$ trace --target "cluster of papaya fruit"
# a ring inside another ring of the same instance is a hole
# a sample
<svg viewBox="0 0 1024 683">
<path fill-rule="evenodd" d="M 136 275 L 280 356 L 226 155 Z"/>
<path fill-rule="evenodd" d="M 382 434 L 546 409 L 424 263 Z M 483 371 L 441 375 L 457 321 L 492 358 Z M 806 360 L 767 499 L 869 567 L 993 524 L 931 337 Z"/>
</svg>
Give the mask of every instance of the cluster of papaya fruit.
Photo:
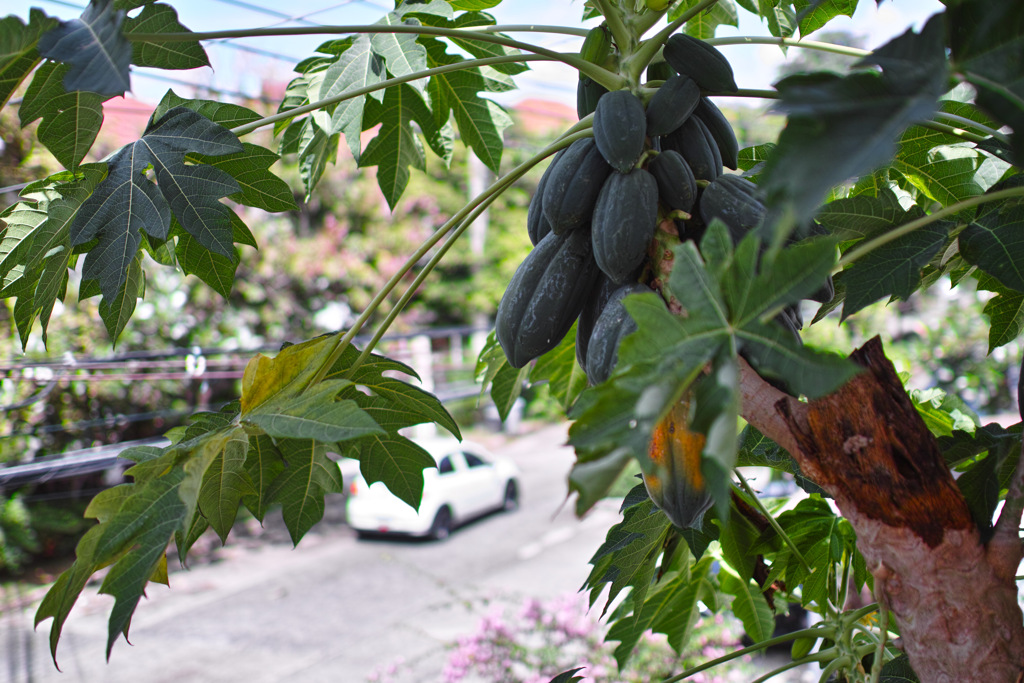
<svg viewBox="0 0 1024 683">
<path fill-rule="evenodd" d="M 580 76 L 576 108 L 581 119 L 593 113 L 593 136 L 579 139 L 557 154 L 540 180 L 528 210 L 527 229 L 534 248 L 511 279 L 497 311 L 496 335 L 511 365 L 519 368 L 558 345 L 577 319 L 576 355 L 590 382 L 596 385 L 611 376 L 620 340 L 636 328 L 621 302 L 629 293 L 651 291 L 644 283 L 650 248 L 660 224 L 668 220 L 682 239 L 699 239 L 705 225 L 715 218 L 725 221 L 736 241 L 763 221 L 766 212 L 753 183 L 735 174 L 723 174 L 723 168 L 738 169 L 738 143 L 729 122 L 703 92 L 727 93 L 738 90 L 729 61 L 711 45 L 684 34 L 673 35 L 665 44 L 662 59 L 648 67 L 648 102 L 628 89 L 609 92 L 586 76 Z M 597 64 L 607 60 L 612 47 L 606 30 L 601 26 L 589 33 L 581 54 Z"/>
<path fill-rule="evenodd" d="M 729 93 L 738 90 L 729 61 L 711 45 L 682 33 L 667 39 L 662 59 L 647 67 L 647 87 L 608 92 L 601 85 L 581 74 L 577 92 L 577 108 L 580 119 L 593 114 L 593 137 L 579 139 L 557 154 L 541 179 L 528 210 L 527 231 L 534 246 L 509 283 L 496 315 L 496 336 L 512 366 L 519 368 L 557 346 L 577 319 L 576 357 L 592 385 L 608 380 L 616 364 L 620 340 L 637 328 L 622 302 L 630 293 L 652 291 L 646 283 L 656 279 L 649 257 L 659 229 L 699 242 L 707 225 L 717 218 L 727 226 L 735 243 L 762 224 L 767 212 L 755 184 L 740 175 L 725 173 L 723 168 L 738 170 L 738 144 L 730 123 L 704 93 Z M 652 469 L 642 477 L 652 500 L 679 528 L 699 527 L 713 501 L 699 470 L 705 437 L 689 429 L 690 402 L 686 396 L 656 425 L 648 451 Z M 607 65 L 615 60 L 607 30 L 598 27 L 588 35 L 581 55 L 590 62 Z M 799 338 L 799 310 L 792 306 L 777 318 Z"/>
</svg>

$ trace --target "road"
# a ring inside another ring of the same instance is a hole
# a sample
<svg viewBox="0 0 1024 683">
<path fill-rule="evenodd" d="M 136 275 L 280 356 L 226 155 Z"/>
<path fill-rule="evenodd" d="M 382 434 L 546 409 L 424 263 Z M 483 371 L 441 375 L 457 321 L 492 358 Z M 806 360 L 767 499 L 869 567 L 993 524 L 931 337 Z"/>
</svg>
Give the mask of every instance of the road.
<svg viewBox="0 0 1024 683">
<path fill-rule="evenodd" d="M 30 624 L 36 605 L 6 612 L 0 621 L 1 679 L 12 682 L 193 682 L 360 681 L 402 657 L 401 681 L 438 681 L 447 656 L 445 645 L 470 632 L 495 603 L 517 605 L 526 597 L 546 598 L 577 591 L 587 574 L 587 561 L 617 515 L 614 505 L 604 505 L 580 521 L 564 503 L 566 474 L 573 460 L 563 426 L 554 426 L 509 441 L 494 449 L 514 459 L 522 470 L 522 506 L 517 512 L 493 515 L 461 529 L 444 543 L 389 540 L 359 541 L 339 520 L 338 506 L 329 509 L 328 518 L 293 549 L 279 525 L 262 534 L 259 543 L 242 541 L 214 554 L 215 560 L 171 575 L 171 588 L 153 586 L 138 607 L 131 630 L 131 645 L 119 640 L 108 665 L 104 659 L 106 621 L 113 600 L 96 593 L 96 585 L 87 588 L 65 626 L 57 656 L 64 673 L 57 673 L 49 659 L 46 622 L 34 633 Z"/>
</svg>

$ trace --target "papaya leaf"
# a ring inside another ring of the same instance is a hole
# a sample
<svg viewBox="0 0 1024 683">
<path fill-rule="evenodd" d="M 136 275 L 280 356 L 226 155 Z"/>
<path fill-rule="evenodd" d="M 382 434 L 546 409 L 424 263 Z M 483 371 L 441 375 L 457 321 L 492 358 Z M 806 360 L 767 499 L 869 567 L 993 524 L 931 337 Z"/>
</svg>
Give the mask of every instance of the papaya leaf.
<svg viewBox="0 0 1024 683">
<path fill-rule="evenodd" d="M 81 204 L 104 177 L 105 168 L 101 163 L 80 166 L 78 175 L 63 172 L 31 184 L 22 191 L 23 200 L 5 210 L 0 216 L 7 226 L 0 239 L 0 297 L 16 296 L 15 317 L 22 344 L 26 344 L 34 322 L 38 318 L 41 324 L 44 344 L 47 338 L 47 327 L 55 302 L 64 297 L 72 253 L 70 241 L 70 226 Z"/>
<path fill-rule="evenodd" d="M 805 37 L 823 27 L 834 18 L 840 16 L 852 17 L 857 5 L 857 0 L 794 0 L 793 5 L 795 10 L 801 37 Z"/>
<path fill-rule="evenodd" d="M 235 179 L 241 188 L 240 192 L 229 195 L 228 198 L 241 204 L 273 213 L 298 209 L 291 190 L 286 182 L 268 170 L 280 157 L 268 149 L 249 143 L 242 143 L 242 152 L 215 157 L 209 157 L 201 154 L 189 155 L 190 160 L 194 159 L 223 171 Z"/>
<path fill-rule="evenodd" d="M 952 224 L 947 221 L 936 221 L 890 242 L 869 253 L 844 270 L 845 296 L 843 311 L 844 319 L 877 300 L 890 296 L 905 300 L 918 288 L 923 267 L 936 255 L 946 242 Z M 905 215 L 908 220 L 924 215 L 916 208 Z"/>
<path fill-rule="evenodd" d="M 260 119 L 261 115 L 254 111 L 240 105 L 210 100 L 181 98 L 172 90 L 168 90 L 155 109 L 152 117 L 154 121 L 159 119 L 176 107 L 183 107 L 195 111 L 211 121 L 226 128 L 230 128 L 250 123 Z"/>
<path fill-rule="evenodd" d="M 996 296 L 989 300 L 982 311 L 989 319 L 988 353 L 1017 339 L 1024 330 L 1024 294 L 1005 287 L 994 278 L 987 275 L 978 278 L 978 289 L 995 292 Z"/>
<path fill-rule="evenodd" d="M 492 100 L 480 97 L 479 93 L 487 91 L 487 83 L 480 69 L 467 69 L 433 76 L 428 83 L 427 91 L 431 101 L 435 129 L 441 131 L 453 115 L 461 138 L 473 151 L 476 156 L 494 173 L 498 173 L 503 150 L 502 132 L 513 122 L 501 106 Z M 427 49 L 428 66 L 432 68 L 459 62 L 463 60 L 461 56 L 448 54 L 444 43 L 434 39 L 424 39 Z"/>
<path fill-rule="evenodd" d="M 734 596 L 731 606 L 732 612 L 741 622 L 747 635 L 755 644 L 766 640 L 772 636 L 775 626 L 774 614 L 756 585 L 752 584 L 750 580 L 743 580 L 728 570 L 723 570 L 719 575 L 723 592 Z"/>
<path fill-rule="evenodd" d="M 317 94 L 312 95 L 314 99 L 324 99 L 335 96 L 347 91 L 377 84 L 387 78 L 383 57 L 374 50 L 368 34 L 355 37 L 350 46 L 327 68 L 319 82 Z M 366 95 L 362 95 L 339 103 L 331 114 L 330 127 L 324 132 L 330 135 L 342 132 L 354 157 L 358 160 L 361 152 L 361 137 L 366 97 L 372 97 L 379 101 L 383 101 L 384 91 L 376 91 Z"/>
<path fill-rule="evenodd" d="M 703 585 L 709 574 L 714 559 L 709 556 L 671 577 L 664 577 L 642 605 L 634 604 L 635 618 L 623 618 L 611 625 L 605 640 L 620 641 L 614 652 L 620 671 L 624 668 L 645 630 L 666 634 L 669 643 L 678 654 L 689 642 L 700 616 L 699 596 Z"/>
<path fill-rule="evenodd" d="M 139 250 L 143 232 L 159 241 L 168 237 L 172 212 L 182 227 L 206 248 L 230 258 L 234 252 L 229 208 L 216 200 L 241 190 L 238 185 L 226 172 L 204 164 L 186 165 L 186 153 L 199 152 L 214 156 L 238 152 L 243 148 L 234 135 L 193 111 L 184 107 L 173 109 L 159 119 L 151 122 L 140 140 L 124 147 L 109 160 L 107 177 L 81 206 L 71 227 L 71 245 L 77 246 L 98 238 L 98 243 L 87 253 L 82 278 L 98 280 L 104 298 L 114 299 L 126 283 L 129 265 Z M 151 182 L 143 173 L 153 166 L 157 183 Z"/>
<path fill-rule="evenodd" d="M 529 365 L 519 369 L 511 367 L 493 332 L 491 332 L 485 345 L 480 354 L 475 373 L 477 380 L 481 382 L 481 397 L 490 387 L 490 394 L 502 421 L 506 421 L 516 401 L 520 397 L 524 383 L 528 378 L 530 371 Z"/>
<path fill-rule="evenodd" d="M 194 274 L 213 289 L 226 299 L 230 296 L 239 259 L 235 253 L 229 258 L 217 253 L 212 252 L 205 248 L 189 234 L 183 231 L 177 237 L 174 253 L 183 273 L 187 275 Z"/>
<path fill-rule="evenodd" d="M 295 545 L 312 526 L 322 519 L 325 508 L 325 496 L 329 493 L 342 493 L 343 487 L 340 471 L 336 463 L 327 456 L 327 447 L 323 443 L 307 439 L 282 439 L 276 443 L 288 467 L 276 478 L 267 493 L 268 498 L 282 504 L 282 514 L 292 540 Z"/>
<path fill-rule="evenodd" d="M 494 43 L 459 37 L 452 37 L 451 42 L 477 59 L 498 56 L 508 56 L 521 54 L 521 50 Z M 436 25 L 454 28 L 468 28 L 482 26 L 492 26 L 496 24 L 495 18 L 491 15 L 483 12 L 468 12 L 462 14 L 450 21 L 425 21 L 430 25 Z M 499 72 L 508 75 L 515 75 L 526 71 L 530 68 L 526 64 L 513 62 L 505 64 L 497 64 L 490 67 Z M 507 37 L 499 32 L 492 35 Z"/>
<path fill-rule="evenodd" d="M 285 464 L 280 451 L 275 444 L 273 439 L 265 434 L 250 436 L 244 468 L 252 487 L 251 491 L 242 496 L 242 502 L 258 521 L 262 522 L 271 501 L 267 495 L 271 484 L 285 469 Z"/>
<path fill-rule="evenodd" d="M 769 159 L 760 183 L 775 217 L 788 216 L 794 225 L 806 225 L 833 186 L 876 169 L 890 159 L 896 151 L 896 142 L 910 124 L 929 118 L 938 106 L 938 98 L 946 89 L 947 68 L 942 17 L 935 17 L 917 34 L 909 31 L 886 44 L 860 63 L 881 66 L 881 73 L 859 71 L 846 76 L 824 73 L 791 76 L 775 84 L 782 98 L 777 108 L 788 115 L 787 125 Z M 773 221 L 767 221 L 766 228 L 772 228 Z"/>
<path fill-rule="evenodd" d="M 355 346 L 349 345 L 342 354 L 330 373 L 325 376 L 327 380 L 348 376 L 348 380 L 358 387 L 344 393 L 344 397 L 352 400 L 374 417 L 390 412 L 401 417 L 387 420 L 397 425 L 394 431 L 401 427 L 433 422 L 445 428 L 456 438 L 461 440 L 462 436 L 459 427 L 451 415 L 436 396 L 403 380 L 383 375 L 387 372 L 403 374 L 418 380 L 418 376 L 414 370 L 405 364 L 377 354 L 370 354 L 358 368 L 349 370 L 361 352 Z"/>
<path fill-rule="evenodd" d="M 206 52 L 198 41 L 185 42 L 132 41 L 132 63 L 140 66 L 167 69 L 191 69 L 210 65 Z M 128 17 L 124 23 L 124 33 L 127 37 L 134 33 L 143 33 L 152 34 L 189 32 L 178 20 L 177 12 L 169 5 L 162 3 L 146 3 L 138 17 Z"/>
<path fill-rule="evenodd" d="M 1024 241 L 1021 237 L 1021 228 L 1024 224 L 1024 195 L 984 204 L 980 206 L 976 217 L 958 236 L 960 252 L 966 262 L 976 266 L 996 279 L 1005 287 L 1020 292 L 1024 292 L 1024 270 L 1021 265 L 1021 260 L 1024 256 Z M 990 191 L 1024 187 L 1024 176 L 1013 176 L 1007 180 L 992 187 Z"/>
<path fill-rule="evenodd" d="M 378 481 L 383 482 L 390 492 L 414 509 L 418 509 L 421 501 L 423 489 L 423 469 L 437 466 L 434 458 L 418 444 L 397 434 L 382 436 L 374 435 L 361 440 L 357 444 L 356 456 L 360 462 L 360 471 L 368 485 Z"/>
<path fill-rule="evenodd" d="M 379 133 L 367 145 L 359 159 L 360 167 L 377 166 L 377 182 L 393 210 L 406 187 L 410 176 L 409 167 L 425 170 L 425 158 L 422 144 L 412 125 L 414 121 L 423 132 L 432 149 L 442 157 L 447 153 L 447 146 L 441 129 L 436 127 L 434 116 L 422 94 L 407 84 L 389 87 L 373 123 L 381 123 Z"/>
<path fill-rule="evenodd" d="M 427 68 L 426 50 L 417 40 L 417 35 L 408 33 L 374 33 L 370 38 L 372 50 L 382 58 L 388 72 L 395 78 L 414 74 Z M 390 13 L 376 23 L 384 26 L 403 25 L 403 12 L 395 11 Z M 422 92 L 426 84 L 422 79 L 411 83 L 411 87 Z M 412 23 L 418 24 L 418 20 L 410 19 Z"/>
<path fill-rule="evenodd" d="M 725 0 L 717 3 L 709 9 L 699 13 L 687 22 L 684 27 L 684 31 L 690 35 L 705 40 L 715 37 L 716 29 L 722 25 L 738 27 L 738 15 L 736 6 L 733 0 Z M 699 0 L 685 0 L 684 2 L 674 4 L 668 15 L 669 21 L 673 21 L 697 5 Z"/>
<path fill-rule="evenodd" d="M 128 265 L 124 283 L 115 297 L 102 299 L 99 305 L 99 312 L 112 343 L 115 343 L 136 308 L 137 300 L 144 294 L 144 276 L 141 263 L 140 255 L 136 255 Z"/>
<path fill-rule="evenodd" d="M 132 45 L 123 34 L 122 29 L 126 12 L 114 9 L 112 0 L 91 0 L 79 18 L 62 22 L 39 38 L 37 49 L 40 55 L 50 60 L 68 63 L 70 68 L 64 78 L 64 86 L 67 91 L 87 91 L 108 96 L 121 95 L 131 87 L 129 68 L 132 57 Z"/>
<path fill-rule="evenodd" d="M 841 241 L 866 238 L 893 228 L 907 221 L 907 213 L 900 204 L 898 198 L 890 188 L 886 187 L 873 194 L 861 194 L 835 200 L 826 204 L 815 219 L 828 230 L 830 235 Z"/>
<path fill-rule="evenodd" d="M 880 683 L 921 683 L 913 670 L 909 662 L 909 657 L 905 653 L 886 663 L 882 668 L 880 678 Z"/>
<path fill-rule="evenodd" d="M 351 383 L 344 380 L 327 380 L 311 386 L 297 396 L 272 398 L 259 406 L 242 414 L 243 421 L 257 426 L 267 434 L 276 439 L 306 439 L 324 442 L 337 442 L 360 438 L 367 435 L 384 433 L 379 425 L 352 400 L 335 400 L 339 392 Z"/>
<path fill-rule="evenodd" d="M 565 671 L 559 674 L 548 683 L 577 683 L 585 679 L 581 676 L 575 675 L 579 672 L 585 669 L 585 667 L 579 667 Z"/>
<path fill-rule="evenodd" d="M 630 587 L 633 604 L 642 605 L 655 573 L 656 563 L 666 538 L 671 530 L 671 522 L 648 500 L 625 510 L 623 520 L 609 529 L 605 541 L 590 560 L 593 569 L 582 587 L 590 590 L 590 605 L 594 606 L 603 591 L 605 584 L 611 584 L 603 611 L 607 609 L 624 588 Z"/>
<path fill-rule="evenodd" d="M 68 92 L 64 90 L 63 80 L 69 68 L 66 64 L 47 62 L 37 70 L 26 92 L 19 113 L 22 127 L 41 117 L 42 121 L 37 132 L 38 140 L 49 149 L 60 163 L 68 169 L 75 170 L 94 143 L 103 121 L 102 96 L 89 92 Z"/>
<path fill-rule="evenodd" d="M 37 45 L 39 38 L 57 26 L 58 20 L 46 16 L 44 12 L 37 8 L 30 8 L 28 25 L 18 17 L 12 14 L 0 19 L 0 107 L 6 106 L 8 100 L 21 83 L 33 70 L 40 60 Z"/>
<path fill-rule="evenodd" d="M 269 402 L 287 400 L 297 397 L 307 386 L 330 355 L 335 338 L 331 336 L 322 336 L 297 344 L 286 346 L 273 358 L 258 353 L 247 364 L 243 375 L 240 403 L 240 409 L 243 416 Z"/>
<path fill-rule="evenodd" d="M 245 468 L 249 448 L 250 438 L 240 426 L 233 430 L 224 446 L 205 470 L 198 494 L 198 507 L 203 516 L 224 543 L 234 523 L 241 500 L 256 493 L 252 482 Z"/>
</svg>

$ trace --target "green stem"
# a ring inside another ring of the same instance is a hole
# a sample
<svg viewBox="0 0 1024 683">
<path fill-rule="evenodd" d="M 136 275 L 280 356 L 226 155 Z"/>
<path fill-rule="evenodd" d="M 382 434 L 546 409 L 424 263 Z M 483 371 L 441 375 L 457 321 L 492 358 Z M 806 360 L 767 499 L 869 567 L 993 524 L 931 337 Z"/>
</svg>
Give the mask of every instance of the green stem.
<svg viewBox="0 0 1024 683">
<path fill-rule="evenodd" d="M 808 574 L 812 572 L 812 568 L 797 548 L 794 543 L 778 523 L 774 517 L 765 507 L 738 469 L 734 469 L 734 473 L 737 477 L 741 488 L 745 491 L 762 514 L 768 519 L 769 523 L 776 532 L 783 540 Z"/>
<path fill-rule="evenodd" d="M 603 15 L 608 28 L 620 52 L 625 52 L 631 49 L 631 44 L 633 41 L 633 35 L 625 25 L 622 20 L 622 16 L 616 3 L 605 0 L 593 0 L 597 10 Z"/>
<path fill-rule="evenodd" d="M 1008 198 L 1024 196 L 1024 187 L 1015 187 L 972 197 L 905 224 L 849 251 L 839 260 L 833 271 L 834 273 L 853 263 L 874 250 L 913 231 L 969 208 L 983 204 Z"/>
<path fill-rule="evenodd" d="M 878 603 L 872 603 L 849 613 L 841 615 L 839 619 L 842 624 L 851 624 L 859 621 L 869 614 L 879 609 Z"/>
<path fill-rule="evenodd" d="M 880 637 L 878 641 L 874 659 L 869 683 L 879 683 L 882 668 L 886 642 L 888 633 L 888 627 L 889 609 L 882 609 L 880 616 Z"/>
<path fill-rule="evenodd" d="M 414 81 L 424 78 L 460 70 L 497 64 L 527 61 L 550 61 L 549 57 L 536 55 L 505 55 L 471 60 L 467 60 L 385 80 L 374 84 L 346 91 L 333 96 L 262 118 L 248 124 L 238 126 L 230 130 L 237 136 L 241 136 L 264 126 L 305 114 L 356 97 L 397 85 Z"/>
<path fill-rule="evenodd" d="M 841 656 L 843 657 L 838 657 L 830 662 L 823 670 L 818 683 L 824 683 L 829 680 L 829 677 L 840 668 L 851 663 L 851 660 L 849 656 Z"/>
<path fill-rule="evenodd" d="M 670 22 L 662 29 L 649 39 L 642 42 L 634 53 L 635 63 L 631 66 L 637 70 L 634 76 L 634 80 L 639 79 L 639 74 L 651 61 L 668 38 L 677 30 L 693 17 L 716 4 L 719 0 L 703 0 L 698 4 L 684 13 L 674 21 Z"/>
<path fill-rule="evenodd" d="M 605 86 L 602 78 L 609 74 L 606 70 L 583 59 L 577 53 L 561 53 L 536 45 L 519 41 L 500 35 L 493 35 L 483 31 L 402 24 L 394 25 L 377 24 L 373 25 L 347 25 L 304 27 L 280 27 L 245 29 L 205 32 L 155 33 L 138 33 L 128 34 L 128 40 L 163 43 L 253 37 L 354 34 L 409 34 L 468 39 L 497 44 L 535 54 L 566 63 Z"/>
<path fill-rule="evenodd" d="M 450 231 L 465 220 L 481 202 L 497 195 L 506 187 L 508 178 L 519 178 L 543 159 L 578 139 L 589 135 L 590 118 L 585 118 L 571 128 L 563 136 L 534 156 L 525 161 L 493 184 L 441 226 L 406 260 L 401 269 L 390 278 L 353 324 L 352 328 L 340 339 L 323 366 L 309 383 L 314 384 L 323 379 L 351 341 L 373 313 L 415 265 Z M 403 302 L 390 312 L 371 341 L 362 352 L 354 364 L 353 369 L 361 364 L 376 345 L 407 301 L 407 297 L 403 295 Z M 419 275 L 409 291 L 414 292 L 419 283 L 436 265 L 438 258 L 436 254 Z M 441 252 L 447 251 L 447 246 Z"/>
<path fill-rule="evenodd" d="M 959 127 L 936 121 L 925 121 L 918 124 L 923 127 L 961 138 L 968 142 L 979 143 L 988 139 L 988 136 L 980 135 L 963 129 Z M 941 116 L 937 112 L 936 116 Z"/>
<path fill-rule="evenodd" d="M 798 40 L 790 38 L 749 36 L 713 38 L 706 40 L 709 44 L 717 46 L 726 45 L 750 45 L 757 44 L 776 45 L 788 47 L 796 47 L 828 52 L 853 57 L 864 57 L 870 55 L 871 51 L 857 48 L 816 41 Z"/>
<path fill-rule="evenodd" d="M 935 115 L 936 118 L 950 123 L 962 129 L 973 129 L 986 135 L 1007 143 L 1009 142 L 1009 137 L 1005 134 L 988 126 L 968 118 L 944 112 L 937 112 Z"/>
<path fill-rule="evenodd" d="M 664 679 L 661 683 L 678 683 L 693 675 L 753 652 L 778 645 L 804 637 L 809 637 L 831 639 L 835 637 L 835 628 L 827 626 L 819 626 L 797 631 L 760 642 L 742 649 L 732 652 L 694 667 L 668 679 Z M 822 653 L 817 653 L 798 661 L 802 663 L 821 660 L 816 658 Z"/>
<path fill-rule="evenodd" d="M 771 671 L 763 675 L 751 682 L 752 683 L 762 683 L 784 672 L 794 668 L 820 660 L 812 659 L 810 656 L 799 660 L 794 660 Z M 829 652 L 833 649 L 831 648 L 825 652 Z"/>
</svg>

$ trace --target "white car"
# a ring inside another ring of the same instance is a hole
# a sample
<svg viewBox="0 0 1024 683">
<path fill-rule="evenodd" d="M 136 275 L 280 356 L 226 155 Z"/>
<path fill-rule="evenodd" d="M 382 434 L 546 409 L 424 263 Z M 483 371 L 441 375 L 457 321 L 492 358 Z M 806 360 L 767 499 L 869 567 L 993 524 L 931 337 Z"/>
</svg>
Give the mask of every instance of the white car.
<svg viewBox="0 0 1024 683">
<path fill-rule="evenodd" d="M 434 457 L 437 467 L 423 470 L 424 484 L 422 501 L 418 512 L 390 492 L 381 481 L 368 485 L 361 475 L 355 476 L 349 486 L 346 504 L 346 522 L 361 535 L 377 533 L 397 533 L 415 536 L 426 536 L 439 540 L 446 538 L 457 525 L 495 510 L 515 510 L 519 503 L 518 468 L 507 458 L 493 456 L 480 445 L 453 439 L 440 438 L 415 441 Z"/>
</svg>

